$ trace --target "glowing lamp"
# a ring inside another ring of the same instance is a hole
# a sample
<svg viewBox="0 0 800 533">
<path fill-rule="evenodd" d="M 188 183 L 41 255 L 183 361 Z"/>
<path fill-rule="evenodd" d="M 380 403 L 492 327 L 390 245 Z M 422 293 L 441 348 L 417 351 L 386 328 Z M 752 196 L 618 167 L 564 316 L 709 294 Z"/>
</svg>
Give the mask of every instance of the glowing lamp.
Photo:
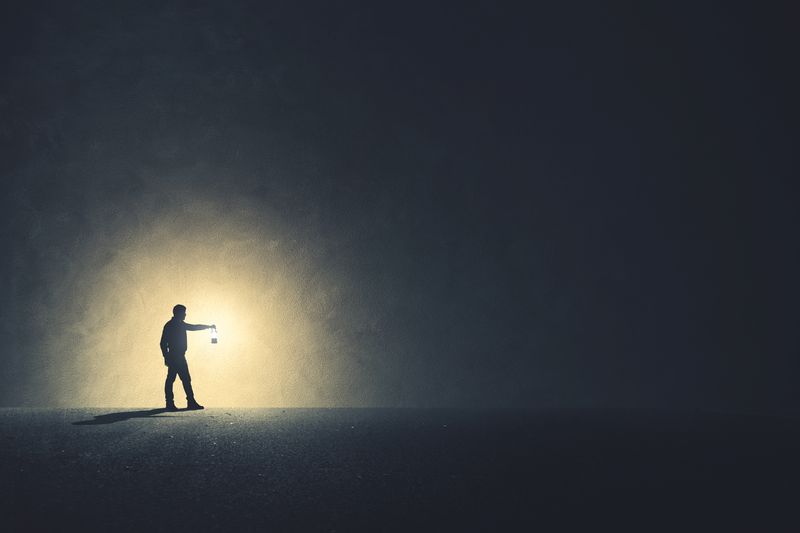
<svg viewBox="0 0 800 533">
<path fill-rule="evenodd" d="M 218 343 L 218 339 L 217 330 L 214 326 L 214 328 L 211 328 L 211 342 L 212 344 L 216 344 Z"/>
</svg>

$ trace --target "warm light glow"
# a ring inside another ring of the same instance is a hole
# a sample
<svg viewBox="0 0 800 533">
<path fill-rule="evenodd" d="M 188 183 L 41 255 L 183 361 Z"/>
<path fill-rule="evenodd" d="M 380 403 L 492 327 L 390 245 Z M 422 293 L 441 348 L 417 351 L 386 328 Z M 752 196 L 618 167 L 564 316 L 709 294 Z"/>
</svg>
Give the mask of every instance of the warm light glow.
<svg viewBox="0 0 800 533">
<path fill-rule="evenodd" d="M 126 239 L 103 270 L 85 273 L 86 294 L 74 327 L 50 339 L 55 351 L 64 346 L 77 346 L 74 355 L 54 361 L 48 381 L 58 388 L 54 396 L 61 405 L 132 406 L 160 405 L 163 400 L 163 381 L 166 371 L 158 345 L 164 323 L 170 319 L 172 307 L 179 303 L 187 306 L 187 323 L 214 324 L 226 335 L 217 345 L 209 342 L 208 331 L 188 332 L 188 360 L 198 401 L 211 406 L 295 406 L 335 405 L 346 385 L 335 353 L 341 348 L 325 331 L 325 319 L 335 310 L 338 286 L 316 269 L 302 246 L 285 241 L 285 235 L 254 222 L 252 210 L 232 213 L 209 202 L 156 221 Z M 175 398 L 184 398 L 179 380 L 175 383 Z"/>
</svg>

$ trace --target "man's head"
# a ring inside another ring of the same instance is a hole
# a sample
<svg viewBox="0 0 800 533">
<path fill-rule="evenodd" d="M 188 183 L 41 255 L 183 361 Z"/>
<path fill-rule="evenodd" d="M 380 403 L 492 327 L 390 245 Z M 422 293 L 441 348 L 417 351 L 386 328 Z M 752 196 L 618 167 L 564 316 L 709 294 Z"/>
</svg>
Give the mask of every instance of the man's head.
<svg viewBox="0 0 800 533">
<path fill-rule="evenodd" d="M 173 307 L 173 316 L 181 320 L 185 319 L 186 315 L 186 308 L 184 305 L 178 304 Z"/>
</svg>

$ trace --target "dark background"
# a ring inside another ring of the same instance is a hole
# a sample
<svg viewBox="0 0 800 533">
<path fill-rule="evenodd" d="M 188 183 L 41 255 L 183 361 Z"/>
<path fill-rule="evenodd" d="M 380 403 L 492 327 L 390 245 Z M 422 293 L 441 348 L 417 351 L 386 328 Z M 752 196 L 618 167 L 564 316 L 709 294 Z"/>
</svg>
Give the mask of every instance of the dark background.
<svg viewBox="0 0 800 533">
<path fill-rule="evenodd" d="M 792 180 L 796 173 L 795 19 L 787 8 L 699 2 L 644 7 L 641 3 L 561 2 L 524 4 L 399 2 L 33 2 L 5 3 L 0 18 L 0 172 L 2 176 L 0 401 L 5 405 L 47 404 L 47 391 L 31 394 L 29 385 L 59 357 L 45 340 L 45 330 L 70 327 L 56 318 L 63 306 L 82 297 L 74 284 L 113 259 L 116 244 L 149 215 L 201 197 L 234 204 L 242 197 L 261 206 L 302 247 L 312 248 L 315 267 L 347 281 L 349 293 L 329 327 L 359 354 L 371 354 L 362 382 L 380 367 L 395 386 L 369 396 L 381 405 L 641 406 L 785 412 L 797 411 L 798 226 Z M 364 309 L 380 325 L 364 330 Z"/>
</svg>

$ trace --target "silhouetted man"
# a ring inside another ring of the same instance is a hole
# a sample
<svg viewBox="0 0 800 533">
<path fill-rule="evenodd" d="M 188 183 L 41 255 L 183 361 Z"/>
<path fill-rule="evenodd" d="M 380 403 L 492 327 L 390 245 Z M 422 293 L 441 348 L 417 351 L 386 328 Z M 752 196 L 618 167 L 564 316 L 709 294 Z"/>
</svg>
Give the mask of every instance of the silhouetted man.
<svg viewBox="0 0 800 533">
<path fill-rule="evenodd" d="M 173 386 L 177 374 L 181 379 L 188 403 L 187 409 L 205 409 L 195 399 L 191 383 L 191 379 L 185 355 L 187 348 L 187 340 L 186 331 L 197 331 L 216 327 L 212 325 L 198 325 L 188 324 L 184 322 L 186 315 L 186 307 L 182 305 L 176 305 L 173 309 L 173 318 L 164 325 L 160 346 L 168 371 L 165 386 L 166 410 L 171 411 L 177 411 L 174 401 Z"/>
</svg>

